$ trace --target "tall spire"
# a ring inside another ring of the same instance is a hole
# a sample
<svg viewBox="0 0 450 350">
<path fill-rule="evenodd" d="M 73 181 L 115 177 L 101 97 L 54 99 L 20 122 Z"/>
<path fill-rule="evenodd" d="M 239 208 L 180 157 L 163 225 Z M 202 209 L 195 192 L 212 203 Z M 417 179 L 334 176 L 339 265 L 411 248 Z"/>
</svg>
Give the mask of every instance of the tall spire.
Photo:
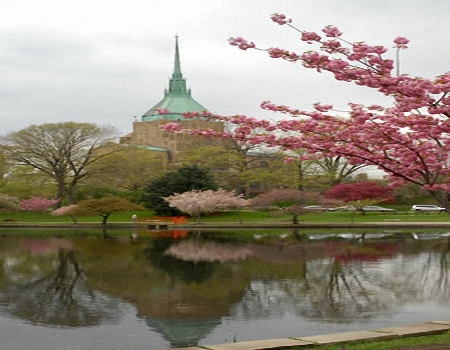
<svg viewBox="0 0 450 350">
<path fill-rule="evenodd" d="M 172 77 L 169 82 L 169 88 L 168 93 L 171 94 L 183 94 L 187 93 L 186 86 L 186 82 L 182 75 L 181 70 L 179 50 L 178 43 L 178 36 L 175 36 L 175 52 L 174 71 L 172 75 Z"/>
<path fill-rule="evenodd" d="M 180 62 L 179 52 L 178 39 L 178 35 L 176 35 L 175 38 L 176 39 L 175 46 L 175 52 L 174 71 L 172 77 L 174 79 L 182 79 L 181 67 Z"/>
</svg>

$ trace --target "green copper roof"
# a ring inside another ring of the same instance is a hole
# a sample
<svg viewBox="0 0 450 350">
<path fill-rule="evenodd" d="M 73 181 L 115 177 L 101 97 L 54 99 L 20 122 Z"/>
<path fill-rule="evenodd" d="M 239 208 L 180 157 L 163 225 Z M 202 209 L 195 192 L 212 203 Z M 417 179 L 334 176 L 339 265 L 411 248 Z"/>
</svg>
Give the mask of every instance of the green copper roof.
<svg viewBox="0 0 450 350">
<path fill-rule="evenodd" d="M 142 149 L 150 150 L 151 151 L 156 151 L 167 152 L 170 150 L 163 148 L 157 147 L 145 145 L 139 145 L 138 147 Z"/>
<path fill-rule="evenodd" d="M 164 91 L 164 98 L 141 117 L 141 121 L 168 120 L 172 120 L 176 121 L 182 119 L 181 114 L 188 111 L 196 111 L 201 112 L 207 110 L 207 109 L 197 102 L 191 97 L 191 91 L 186 89 L 186 79 L 182 77 L 178 43 L 178 38 L 176 35 L 175 50 L 175 56 L 174 69 L 172 77 L 169 81 L 169 89 Z M 166 114 L 161 114 L 155 109 L 160 109 L 168 109 L 172 113 Z"/>
</svg>

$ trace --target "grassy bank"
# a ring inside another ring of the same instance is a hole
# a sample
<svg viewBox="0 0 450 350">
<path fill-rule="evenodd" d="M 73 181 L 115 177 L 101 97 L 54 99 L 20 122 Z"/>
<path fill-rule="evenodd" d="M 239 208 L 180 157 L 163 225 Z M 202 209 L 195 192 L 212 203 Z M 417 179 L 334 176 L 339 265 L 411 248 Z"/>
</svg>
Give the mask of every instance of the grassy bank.
<svg viewBox="0 0 450 350">
<path fill-rule="evenodd" d="M 326 350 L 343 350 L 341 349 L 350 350 L 388 350 L 401 349 L 405 347 L 420 347 L 420 349 L 426 349 L 422 347 L 439 344 L 449 344 L 450 349 L 450 332 L 446 332 L 440 334 L 432 335 L 404 337 L 391 340 L 377 341 L 373 341 L 357 343 L 344 343 L 329 345 L 299 347 L 294 349 L 301 350 L 309 349 Z"/>
</svg>

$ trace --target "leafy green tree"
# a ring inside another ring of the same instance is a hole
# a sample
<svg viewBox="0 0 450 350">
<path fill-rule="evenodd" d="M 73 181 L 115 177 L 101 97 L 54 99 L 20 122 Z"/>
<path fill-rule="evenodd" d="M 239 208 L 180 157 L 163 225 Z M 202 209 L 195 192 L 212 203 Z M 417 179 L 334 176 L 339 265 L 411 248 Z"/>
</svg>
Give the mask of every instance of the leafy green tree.
<svg viewBox="0 0 450 350">
<path fill-rule="evenodd" d="M 281 153 L 267 152 L 263 152 L 255 147 L 250 145 L 241 145 L 232 140 L 225 140 L 219 144 L 189 149 L 182 152 L 179 157 L 183 164 L 197 165 L 209 170 L 217 180 L 222 188 L 229 190 L 233 190 L 247 197 L 254 195 L 253 186 L 257 185 L 257 192 L 265 191 L 278 186 L 292 186 L 292 177 L 291 165 L 284 162 L 284 157 Z"/>
<path fill-rule="evenodd" d="M 326 156 L 321 159 L 317 160 L 314 162 L 318 167 L 322 169 L 328 181 L 327 182 L 329 186 L 334 186 L 342 183 L 342 181 L 362 168 L 367 167 L 367 164 L 350 164 L 346 159 L 341 156 Z"/>
<path fill-rule="evenodd" d="M 211 175 L 207 169 L 201 168 L 195 165 L 190 165 L 186 166 L 183 166 L 172 172 L 169 172 L 150 182 L 144 189 L 144 193 L 141 198 L 141 202 L 149 209 L 154 211 L 158 214 L 167 215 L 180 215 L 181 213 L 178 209 L 170 207 L 163 197 L 168 197 L 177 193 L 183 193 L 188 191 L 197 190 L 205 191 L 206 190 L 217 190 L 218 186 L 215 178 Z"/>
<path fill-rule="evenodd" d="M 1 188 L 5 185 L 6 181 L 7 169 L 7 165 L 5 157 L 3 152 L 1 150 L 0 152 L 0 188 Z"/>
<path fill-rule="evenodd" d="M 352 165 L 343 156 L 322 156 L 316 159 L 307 159 L 307 149 L 295 149 L 289 151 L 286 158 L 286 162 L 296 167 L 296 174 L 290 181 L 294 181 L 300 191 L 313 188 L 321 190 L 332 187 L 343 182 L 356 172 L 368 165 L 360 164 Z"/>
<path fill-rule="evenodd" d="M 19 201 L 18 199 L 4 194 L 0 194 L 0 212 L 5 212 L 3 213 L 10 212 L 14 212 L 19 210 Z"/>
<path fill-rule="evenodd" d="M 75 190 L 79 182 L 92 175 L 92 171 L 88 170 L 89 166 L 106 156 L 111 152 L 115 151 L 115 147 L 105 151 L 99 152 L 104 146 L 112 141 L 115 135 L 115 130 L 110 127 L 101 127 L 94 124 L 67 122 L 49 124 L 33 125 L 19 131 L 8 134 L 3 140 L 2 148 L 6 159 L 14 165 L 22 165 L 29 170 L 28 174 L 39 173 L 50 179 L 56 186 L 56 198 L 65 199 L 71 203 L 75 203 Z"/>
<path fill-rule="evenodd" d="M 161 175 L 164 170 L 165 166 L 163 157 L 159 154 L 138 147 L 113 144 L 107 147 L 116 147 L 115 151 L 110 153 L 88 168 L 88 170 L 103 169 L 108 168 L 110 171 L 93 171 L 93 175 L 87 181 L 87 187 L 110 189 L 117 192 L 123 192 L 126 196 L 138 199 L 145 184 Z"/>
</svg>

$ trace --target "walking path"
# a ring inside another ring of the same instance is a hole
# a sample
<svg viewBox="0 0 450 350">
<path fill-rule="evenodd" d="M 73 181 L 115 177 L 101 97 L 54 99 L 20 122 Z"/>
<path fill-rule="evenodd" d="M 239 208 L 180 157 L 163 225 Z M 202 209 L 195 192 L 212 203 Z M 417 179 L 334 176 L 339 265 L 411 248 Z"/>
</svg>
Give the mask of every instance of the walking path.
<svg viewBox="0 0 450 350">
<path fill-rule="evenodd" d="M 336 334 L 332 334 L 303 337 L 296 337 L 266 340 L 252 341 L 195 347 L 179 349 L 174 350 L 257 350 L 286 349 L 294 347 L 299 347 L 315 345 L 324 345 L 336 343 L 387 340 L 401 337 L 412 336 L 418 336 L 442 333 L 450 330 L 450 320 L 445 321 L 435 321 L 419 324 L 370 330 L 356 331 Z"/>
</svg>

